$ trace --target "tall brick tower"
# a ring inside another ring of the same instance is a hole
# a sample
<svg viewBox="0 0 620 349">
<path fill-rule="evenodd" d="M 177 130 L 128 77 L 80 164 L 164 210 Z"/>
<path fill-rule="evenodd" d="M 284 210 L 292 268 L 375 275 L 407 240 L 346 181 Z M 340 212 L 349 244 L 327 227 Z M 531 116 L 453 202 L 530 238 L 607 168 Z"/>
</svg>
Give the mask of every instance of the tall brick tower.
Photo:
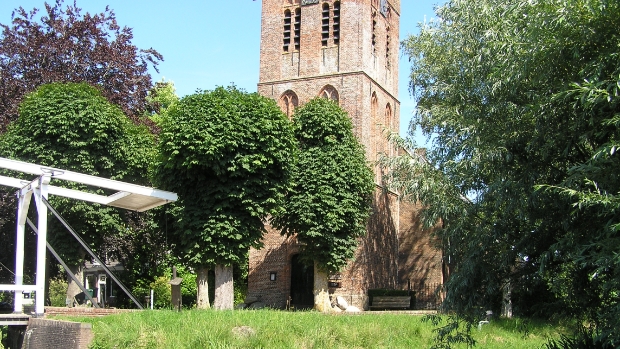
<svg viewBox="0 0 620 349">
<path fill-rule="evenodd" d="M 284 112 L 291 117 L 295 108 L 318 96 L 335 100 L 351 117 L 356 135 L 366 148 L 368 162 L 376 161 L 378 153 L 394 154 L 395 150 L 388 146 L 383 130 L 399 130 L 398 71 L 398 51 L 400 0 L 262 0 L 262 22 L 258 92 L 277 101 Z M 374 196 L 373 211 L 368 224 L 367 235 L 361 239 L 353 261 L 340 273 L 330 275 L 329 290 L 333 296 L 340 295 L 362 310 L 368 306 L 366 291 L 371 288 L 387 288 L 394 289 L 406 287 L 415 264 L 407 261 L 412 246 L 405 246 L 399 241 L 403 232 L 400 223 L 402 214 L 406 212 L 405 233 L 410 235 L 416 223 L 409 218 L 417 208 L 401 210 L 397 195 L 382 188 L 379 168 L 375 167 L 377 189 Z M 294 237 L 284 237 L 271 229 L 263 240 L 264 247 L 259 250 L 251 249 L 248 282 L 248 297 L 275 308 L 312 306 L 312 269 L 296 261 L 299 245 Z M 432 255 L 433 269 L 441 271 L 441 256 Z M 404 263 L 410 265 L 409 270 L 399 271 L 399 255 Z"/>
<path fill-rule="evenodd" d="M 389 151 L 381 133 L 384 128 L 398 130 L 400 106 L 398 99 L 398 51 L 400 0 L 263 0 L 260 63 L 258 93 L 276 99 L 284 111 L 290 115 L 294 108 L 317 96 L 322 96 L 336 100 L 349 114 L 353 121 L 356 134 L 366 147 L 368 160 L 375 160 L 378 152 Z"/>
</svg>

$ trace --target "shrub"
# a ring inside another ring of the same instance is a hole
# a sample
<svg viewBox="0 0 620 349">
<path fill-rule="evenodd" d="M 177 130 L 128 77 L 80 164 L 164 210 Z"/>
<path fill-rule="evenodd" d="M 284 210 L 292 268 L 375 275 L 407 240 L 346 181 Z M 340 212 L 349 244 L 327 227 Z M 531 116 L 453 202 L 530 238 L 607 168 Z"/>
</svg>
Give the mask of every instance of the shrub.
<svg viewBox="0 0 620 349">
<path fill-rule="evenodd" d="M 66 307 L 66 297 L 68 285 L 66 281 L 60 278 L 54 278 L 50 280 L 49 291 L 49 298 L 51 306 L 60 307 Z"/>
</svg>

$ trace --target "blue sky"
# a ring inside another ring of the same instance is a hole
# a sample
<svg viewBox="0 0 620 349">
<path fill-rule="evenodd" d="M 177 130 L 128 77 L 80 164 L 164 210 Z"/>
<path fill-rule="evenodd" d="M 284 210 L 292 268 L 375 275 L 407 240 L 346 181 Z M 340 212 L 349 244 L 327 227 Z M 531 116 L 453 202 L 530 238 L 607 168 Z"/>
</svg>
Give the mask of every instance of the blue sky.
<svg viewBox="0 0 620 349">
<path fill-rule="evenodd" d="M 243 0 L 183 0 L 177 1 L 161 0 L 77 0 L 77 4 L 84 12 L 97 13 L 102 12 L 107 4 L 115 13 L 119 25 L 133 28 L 134 44 L 140 48 L 154 48 L 165 57 L 159 66 L 160 73 L 153 72 L 154 82 L 165 78 L 173 81 L 180 96 L 191 94 L 197 89 L 211 89 L 220 85 L 226 86 L 232 83 L 250 92 L 254 92 L 258 81 L 261 10 L 261 1 Z M 409 34 L 418 33 L 418 23 L 434 17 L 433 5 L 445 2 L 441 0 L 401 0 L 401 41 Z M 407 85 L 410 66 L 408 60 L 401 53 L 399 97 L 401 104 L 401 117 L 400 134 L 406 135 L 409 121 L 415 105 L 409 94 Z M 29 11 L 35 7 L 44 11 L 44 0 L 1 0 L 0 5 L 0 24 L 10 24 L 12 11 L 20 6 Z M 425 145 L 425 139 L 418 134 L 415 140 L 421 145 Z M 64 0 L 68 4 L 74 0 Z"/>
</svg>

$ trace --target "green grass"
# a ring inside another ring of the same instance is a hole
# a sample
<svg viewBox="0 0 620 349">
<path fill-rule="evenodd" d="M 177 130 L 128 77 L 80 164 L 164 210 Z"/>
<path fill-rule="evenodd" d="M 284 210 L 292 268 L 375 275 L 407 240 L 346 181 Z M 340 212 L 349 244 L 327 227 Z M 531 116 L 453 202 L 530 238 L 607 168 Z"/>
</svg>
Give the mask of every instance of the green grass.
<svg viewBox="0 0 620 349">
<path fill-rule="evenodd" d="M 434 336 L 432 324 L 422 321 L 422 317 L 396 314 L 328 315 L 312 312 L 289 312 L 269 310 L 249 311 L 203 311 L 193 310 L 178 313 L 170 311 L 147 311 L 115 315 L 99 318 L 74 318 L 69 320 L 91 323 L 95 336 L 92 348 L 256 348 L 430 348 Z M 551 337 L 556 337 L 562 327 L 543 323 L 525 322 L 518 320 L 498 320 L 489 325 L 485 325 L 481 331 L 474 329 L 473 334 L 477 343 L 476 348 L 539 348 Z M 233 327 L 249 326 L 257 333 L 246 337 L 239 337 L 233 333 Z"/>
</svg>

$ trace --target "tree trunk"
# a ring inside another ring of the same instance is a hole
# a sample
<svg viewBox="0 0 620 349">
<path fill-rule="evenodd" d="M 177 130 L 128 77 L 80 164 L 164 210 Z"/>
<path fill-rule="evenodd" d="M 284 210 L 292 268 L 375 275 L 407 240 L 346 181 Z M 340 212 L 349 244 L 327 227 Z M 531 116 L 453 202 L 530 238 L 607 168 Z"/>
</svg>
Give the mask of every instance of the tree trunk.
<svg viewBox="0 0 620 349">
<path fill-rule="evenodd" d="M 78 260 L 83 261 L 76 265 L 68 265 L 69 269 L 73 274 L 82 284 L 85 288 L 84 269 L 84 261 L 86 258 L 86 252 L 83 248 L 79 248 L 77 253 L 78 257 Z M 82 291 L 76 282 L 71 278 L 67 271 L 67 282 L 68 284 L 66 296 L 66 303 L 68 307 L 74 307 L 74 297 L 82 292 Z M 85 296 L 84 298 L 84 303 L 88 300 Z"/>
<path fill-rule="evenodd" d="M 503 293 L 502 306 L 501 316 L 507 318 L 512 318 L 513 316 L 512 303 L 511 295 L 512 297 L 512 286 L 510 280 L 507 280 L 505 285 L 502 288 Z"/>
<path fill-rule="evenodd" d="M 204 266 L 199 266 L 197 272 L 197 280 L 196 278 L 197 286 L 197 309 L 209 309 L 210 307 L 209 297 L 208 282 L 208 275 L 209 269 Z"/>
<path fill-rule="evenodd" d="M 73 301 L 75 296 L 82 292 L 82 291 L 76 282 L 67 274 L 68 284 L 66 295 L 67 303 L 68 307 L 72 307 L 75 305 Z M 84 279 L 84 266 L 82 262 L 81 264 L 77 265 L 70 265 L 68 266 L 70 270 L 81 283 Z M 85 302 L 88 298 L 84 298 Z"/>
<path fill-rule="evenodd" d="M 218 263 L 215 267 L 215 285 L 214 308 L 218 310 L 228 310 L 233 309 L 234 303 L 234 296 L 233 273 L 233 266 L 226 266 Z"/>
<path fill-rule="evenodd" d="M 333 311 L 329 297 L 328 286 L 328 275 L 326 271 L 320 270 L 317 266 L 317 262 L 314 263 L 314 309 L 324 313 Z"/>
</svg>

